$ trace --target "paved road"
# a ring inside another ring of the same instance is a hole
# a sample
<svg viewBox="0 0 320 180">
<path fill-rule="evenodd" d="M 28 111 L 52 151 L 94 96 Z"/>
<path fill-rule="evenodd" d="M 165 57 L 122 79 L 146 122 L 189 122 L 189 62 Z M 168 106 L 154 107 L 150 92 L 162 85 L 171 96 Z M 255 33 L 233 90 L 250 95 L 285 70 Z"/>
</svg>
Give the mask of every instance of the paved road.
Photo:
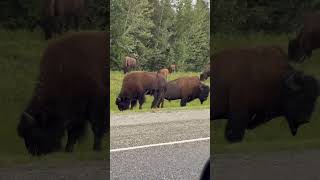
<svg viewBox="0 0 320 180">
<path fill-rule="evenodd" d="M 241 180 L 306 180 L 320 180 L 320 151 L 313 150 L 315 151 L 307 150 L 309 151 L 297 152 L 274 152 L 270 153 L 248 154 L 226 154 L 216 155 L 214 161 L 214 180 L 230 180 L 234 179 Z"/>
<path fill-rule="evenodd" d="M 209 110 L 187 110 L 189 111 L 171 112 L 143 113 L 138 113 L 126 115 L 111 115 L 111 153 L 110 157 L 111 169 L 110 168 L 111 179 L 119 180 L 126 179 L 174 179 L 195 180 L 199 178 L 203 166 L 209 156 L 209 139 L 199 139 L 209 137 L 210 133 Z M 192 142 L 186 142 L 183 140 L 192 140 Z M 170 142 L 170 144 L 162 144 Z M 138 146 L 144 146 L 139 148 Z"/>
<path fill-rule="evenodd" d="M 106 161 L 91 161 L 89 162 L 69 162 L 65 164 L 53 165 L 36 165 L 32 164 L 24 165 L 20 165 L 16 167 L 4 168 L 0 168 L 0 180 L 106 180 L 110 178 L 107 175 L 107 165 Z"/>
</svg>

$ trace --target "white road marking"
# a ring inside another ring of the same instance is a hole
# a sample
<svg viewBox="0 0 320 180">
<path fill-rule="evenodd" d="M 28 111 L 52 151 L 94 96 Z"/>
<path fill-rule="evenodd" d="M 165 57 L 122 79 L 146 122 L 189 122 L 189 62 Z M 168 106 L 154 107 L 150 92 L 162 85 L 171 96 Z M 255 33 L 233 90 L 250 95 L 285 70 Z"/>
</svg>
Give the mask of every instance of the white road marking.
<svg viewBox="0 0 320 180">
<path fill-rule="evenodd" d="M 192 139 L 188 140 L 176 141 L 164 143 L 154 144 L 145 145 L 141 146 L 137 146 L 124 148 L 115 149 L 111 149 L 110 152 L 116 152 L 132 150 L 146 148 L 151 147 L 162 146 L 169 145 L 180 144 L 193 142 L 202 141 L 210 140 L 210 137 L 206 137 L 204 138 Z"/>
</svg>

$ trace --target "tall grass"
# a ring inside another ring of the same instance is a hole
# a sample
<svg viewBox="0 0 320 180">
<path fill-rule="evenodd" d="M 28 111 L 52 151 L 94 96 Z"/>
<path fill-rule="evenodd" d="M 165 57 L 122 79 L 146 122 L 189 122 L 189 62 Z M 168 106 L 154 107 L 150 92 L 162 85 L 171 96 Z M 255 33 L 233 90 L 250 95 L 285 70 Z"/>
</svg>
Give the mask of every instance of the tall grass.
<svg viewBox="0 0 320 180">
<path fill-rule="evenodd" d="M 82 143 L 75 146 L 75 153 L 70 154 L 62 153 L 56 153 L 38 158 L 36 157 L 31 157 L 26 151 L 23 140 L 17 136 L 16 128 L 21 112 L 23 111 L 31 97 L 38 74 L 40 59 L 43 51 L 47 45 L 47 42 L 43 40 L 43 36 L 41 32 L 13 31 L 8 31 L 0 30 L 0 80 L 1 84 L 0 93 L 0 142 L 1 146 L 0 151 L 0 166 L 6 165 L 18 162 L 40 162 L 81 159 L 103 159 L 107 157 L 106 152 L 96 153 L 92 152 L 92 134 L 90 129 L 87 136 Z M 108 143 L 110 137 L 106 137 L 105 147 Z"/>
<path fill-rule="evenodd" d="M 110 78 L 110 107 L 111 113 L 118 113 L 120 112 L 117 107 L 115 103 L 115 101 L 121 89 L 122 83 L 123 77 L 124 79 L 124 75 L 122 72 L 118 71 L 111 71 Z M 193 100 L 192 102 L 188 103 L 186 107 L 180 107 L 180 100 L 177 100 L 169 102 L 170 101 L 165 100 L 164 104 L 164 108 L 161 110 L 175 110 L 179 109 L 180 110 L 194 108 L 209 108 L 210 106 L 210 95 L 207 100 L 201 105 L 200 101 L 197 99 Z M 132 110 L 128 110 L 123 113 L 129 113 L 133 111 L 136 112 L 141 112 L 150 111 L 151 109 L 151 103 L 154 97 L 150 96 L 146 96 L 146 101 L 143 105 L 141 110 L 139 110 L 138 105 Z M 179 77 L 188 76 L 197 76 L 199 77 L 200 72 L 179 72 L 171 74 L 167 77 L 167 81 L 173 80 Z M 210 84 L 210 80 L 209 79 L 204 83 L 208 85 Z"/>
<path fill-rule="evenodd" d="M 294 150 L 314 148 L 320 148 L 320 108 L 318 104 L 310 122 L 299 128 L 297 136 L 292 137 L 286 121 L 284 118 L 280 118 L 274 119 L 267 123 L 253 130 L 247 131 L 243 142 L 234 144 L 227 143 L 224 136 L 225 121 L 219 121 L 211 122 L 211 152 L 215 153 L 238 152 L 252 152 L 263 151 Z M 250 47 L 258 45 L 279 45 L 287 52 L 288 35 L 251 34 L 246 36 L 227 36 L 219 35 L 213 38 L 212 43 L 215 47 L 215 53 L 222 49 L 238 47 Z M 313 54 L 312 58 L 307 60 L 306 62 L 300 65 L 294 65 L 297 69 L 302 70 L 306 73 L 314 76 L 319 79 L 320 77 L 320 54 L 320 50 L 316 50 Z"/>
</svg>

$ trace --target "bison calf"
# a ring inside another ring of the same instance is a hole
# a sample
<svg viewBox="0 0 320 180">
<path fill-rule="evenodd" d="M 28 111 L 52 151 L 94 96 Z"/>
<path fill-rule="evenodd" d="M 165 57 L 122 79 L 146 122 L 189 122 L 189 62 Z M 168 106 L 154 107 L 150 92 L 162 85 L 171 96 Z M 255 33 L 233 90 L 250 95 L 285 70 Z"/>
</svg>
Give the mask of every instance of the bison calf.
<svg viewBox="0 0 320 180">
<path fill-rule="evenodd" d="M 158 73 L 152 72 L 131 72 L 124 77 L 122 87 L 119 95 L 116 100 L 116 104 L 121 112 L 122 111 L 128 109 L 131 102 L 131 110 L 135 106 L 138 99 L 139 103 L 139 109 L 142 109 L 142 105 L 145 101 L 145 94 L 152 95 L 154 98 L 151 107 L 152 108 L 158 107 L 164 96 L 166 89 L 166 81 L 163 76 Z"/>
<path fill-rule="evenodd" d="M 91 127 L 94 134 L 93 150 L 101 150 L 101 145 L 102 139 L 108 127 L 109 99 L 109 64 L 108 60 L 109 56 L 109 35 L 105 32 L 82 32 L 67 35 L 49 44 L 42 57 L 40 68 L 40 75 L 30 103 L 22 114 L 18 127 L 18 133 L 20 137 L 24 138 L 26 149 L 33 155 L 40 155 L 60 150 L 65 130 L 67 131 L 68 137 L 65 151 L 72 152 L 75 144 L 84 133 L 87 122 L 91 122 Z"/>
<path fill-rule="evenodd" d="M 198 97 L 201 103 L 201 104 L 206 100 L 209 94 L 210 89 L 209 86 L 205 85 L 206 84 L 201 83 L 198 77 L 182 77 L 175 80 L 171 81 L 167 83 L 167 90 L 165 94 L 164 98 L 170 101 L 173 100 L 181 99 L 180 104 L 180 106 L 187 106 L 185 105 Z M 163 107 L 163 102 L 162 100 L 161 107 Z"/>
<path fill-rule="evenodd" d="M 134 58 L 127 56 L 126 56 L 123 62 L 123 70 L 124 74 L 125 74 L 136 68 L 137 62 L 138 61 Z"/>
<path fill-rule="evenodd" d="M 208 79 L 210 76 L 210 64 L 209 64 L 207 65 L 206 65 L 203 71 L 200 75 L 200 81 L 204 81 Z"/>
</svg>

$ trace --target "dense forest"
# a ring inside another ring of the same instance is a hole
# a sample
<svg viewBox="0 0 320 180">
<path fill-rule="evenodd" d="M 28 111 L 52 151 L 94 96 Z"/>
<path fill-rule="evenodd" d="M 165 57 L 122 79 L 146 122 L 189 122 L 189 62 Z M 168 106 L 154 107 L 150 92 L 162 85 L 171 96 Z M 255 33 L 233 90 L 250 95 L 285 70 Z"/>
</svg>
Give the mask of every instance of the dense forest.
<svg viewBox="0 0 320 180">
<path fill-rule="evenodd" d="M 137 57 L 139 70 L 156 71 L 171 64 L 177 64 L 178 70 L 185 71 L 201 71 L 204 65 L 209 62 L 209 36 L 210 32 L 209 5 L 207 1 L 201 0 L 194 1 L 190 0 L 110 0 L 110 11 L 111 48 L 111 69 L 116 70 L 120 70 L 123 59 L 125 56 L 134 54 Z"/>
<path fill-rule="evenodd" d="M 41 10 L 44 0 L 0 0 L 0 28 L 11 29 L 32 29 L 36 28 L 36 23 L 41 17 Z M 86 10 L 84 16 L 81 21 L 81 29 L 105 29 L 109 19 L 107 15 L 107 11 L 109 10 L 109 5 L 108 1 L 104 0 L 85 0 L 86 6 Z"/>
<path fill-rule="evenodd" d="M 248 32 L 285 33 L 296 32 L 304 15 L 309 12 L 319 9 L 320 5 L 320 0 L 303 0 L 305 1 L 297 0 L 250 0 L 212 0 L 211 23 L 211 33 L 250 33 Z"/>
</svg>

